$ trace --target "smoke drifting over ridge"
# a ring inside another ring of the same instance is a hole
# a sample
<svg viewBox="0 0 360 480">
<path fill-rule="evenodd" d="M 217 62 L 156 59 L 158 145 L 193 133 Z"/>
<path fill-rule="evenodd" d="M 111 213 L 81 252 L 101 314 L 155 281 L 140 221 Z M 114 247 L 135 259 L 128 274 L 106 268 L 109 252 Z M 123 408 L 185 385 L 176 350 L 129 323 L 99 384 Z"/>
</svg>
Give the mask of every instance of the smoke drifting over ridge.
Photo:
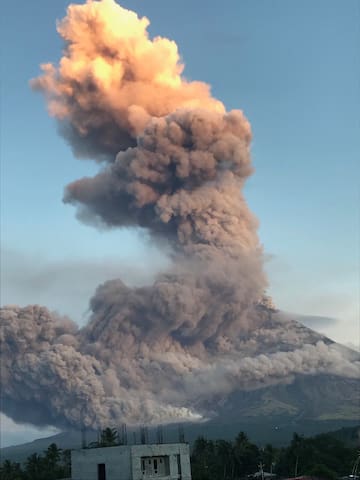
<svg viewBox="0 0 360 480">
<path fill-rule="evenodd" d="M 80 330 L 73 323 L 37 306 L 24 307 L 9 306 L 2 309 L 4 360 L 2 364 L 4 409 L 13 418 L 41 424 L 74 425 L 82 419 L 87 426 L 102 426 L 126 421 L 132 423 L 196 419 L 207 414 L 205 406 L 210 398 L 217 399 L 239 388 L 251 389 L 273 383 L 290 381 L 295 374 L 329 373 L 357 377 L 359 365 L 348 360 L 335 345 L 295 323 L 271 317 L 272 307 L 262 298 L 266 285 L 261 247 L 257 235 L 257 222 L 247 206 L 241 190 L 246 179 L 252 172 L 249 149 L 251 137 L 250 125 L 240 110 L 226 112 L 222 103 L 211 97 L 209 87 L 201 82 L 188 82 L 181 75 L 183 69 L 175 43 L 163 38 L 149 39 L 147 32 L 148 20 L 120 7 L 112 0 L 100 0 L 70 6 L 65 19 L 58 24 L 58 31 L 65 42 L 64 54 L 58 66 L 44 64 L 42 76 L 32 81 L 32 86 L 46 95 L 50 114 L 58 120 L 60 130 L 77 156 L 91 158 L 102 163 L 96 177 L 77 180 L 66 187 L 64 201 L 76 206 L 79 218 L 89 223 L 114 227 L 132 226 L 145 228 L 156 242 L 167 243 L 171 247 L 173 264 L 169 271 L 159 275 L 153 285 L 130 289 L 120 279 L 100 285 L 90 302 L 92 314 L 89 324 Z"/>
</svg>

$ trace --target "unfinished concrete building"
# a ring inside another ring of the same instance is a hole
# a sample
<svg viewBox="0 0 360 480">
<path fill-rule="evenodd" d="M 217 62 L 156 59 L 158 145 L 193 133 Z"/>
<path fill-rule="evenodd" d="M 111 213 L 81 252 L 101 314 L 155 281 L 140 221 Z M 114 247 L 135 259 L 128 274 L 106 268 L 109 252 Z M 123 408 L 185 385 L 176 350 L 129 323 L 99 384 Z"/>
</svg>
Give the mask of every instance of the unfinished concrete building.
<svg viewBox="0 0 360 480">
<path fill-rule="evenodd" d="M 157 444 L 125 445 L 110 447 L 72 450 L 71 457 L 72 480 L 183 480 L 191 480 L 189 445 L 185 443 L 173 443 L 171 444 Z"/>
</svg>

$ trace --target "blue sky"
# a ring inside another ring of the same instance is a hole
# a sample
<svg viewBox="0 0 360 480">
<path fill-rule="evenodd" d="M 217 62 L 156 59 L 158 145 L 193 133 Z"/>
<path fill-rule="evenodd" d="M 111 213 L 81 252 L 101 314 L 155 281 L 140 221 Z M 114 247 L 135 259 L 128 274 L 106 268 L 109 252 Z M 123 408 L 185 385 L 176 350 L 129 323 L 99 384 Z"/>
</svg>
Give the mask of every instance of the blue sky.
<svg viewBox="0 0 360 480">
<path fill-rule="evenodd" d="M 120 4 L 150 18 L 150 35 L 162 35 L 176 40 L 186 65 L 185 77 L 211 83 L 213 94 L 224 102 L 228 109 L 241 108 L 251 122 L 254 136 L 252 152 L 256 172 L 245 188 L 248 202 L 260 221 L 260 237 L 268 257 L 266 268 L 269 276 L 270 292 L 279 308 L 292 312 L 333 317 L 338 321 L 323 322 L 321 331 L 341 342 L 359 343 L 359 232 L 360 228 L 359 191 L 360 64 L 358 54 L 360 39 L 360 3 L 356 0 L 304 0 L 300 2 L 281 0 L 227 0 L 224 6 L 211 0 L 126 0 Z M 72 180 L 95 173 L 97 166 L 91 162 L 74 159 L 70 149 L 58 135 L 54 121 L 49 118 L 42 98 L 30 90 L 28 80 L 39 74 L 39 63 L 59 60 L 62 46 L 55 29 L 55 20 L 63 17 L 69 1 L 38 0 L 34 2 L 6 2 L 2 7 L 1 197 L 2 303 L 44 303 L 70 315 L 81 323 L 86 320 L 87 300 L 98 283 L 114 276 L 125 277 L 130 283 L 146 279 L 165 262 L 161 253 L 137 232 L 127 231 L 98 232 L 79 223 L 71 206 L 62 205 L 63 187 Z M 87 273 L 83 283 L 80 278 L 83 271 Z"/>
</svg>

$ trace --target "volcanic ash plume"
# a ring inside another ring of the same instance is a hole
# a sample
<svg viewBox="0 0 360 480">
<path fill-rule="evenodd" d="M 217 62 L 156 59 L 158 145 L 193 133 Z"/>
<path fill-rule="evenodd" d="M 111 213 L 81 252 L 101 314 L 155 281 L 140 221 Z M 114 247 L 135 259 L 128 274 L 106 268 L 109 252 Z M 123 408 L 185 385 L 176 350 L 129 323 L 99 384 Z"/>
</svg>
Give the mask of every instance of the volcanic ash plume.
<svg viewBox="0 0 360 480">
<path fill-rule="evenodd" d="M 195 419 L 207 414 L 206 405 L 240 388 L 251 389 L 274 383 L 291 381 L 295 374 L 329 373 L 354 377 L 358 376 L 358 365 L 346 359 L 330 341 L 294 323 L 276 318 L 273 308 L 263 295 L 266 284 L 262 266 L 262 252 L 257 235 L 257 221 L 249 210 L 242 193 L 244 182 L 252 172 L 249 151 L 251 132 L 249 123 L 240 111 L 226 112 L 223 105 L 211 97 L 207 84 L 187 81 L 181 76 L 183 69 L 175 43 L 163 38 L 149 39 L 147 32 L 148 20 L 120 7 L 113 0 L 89 1 L 84 5 L 71 5 L 64 20 L 58 24 L 58 31 L 65 42 L 64 54 L 58 66 L 43 65 L 43 75 L 32 81 L 32 87 L 45 93 L 50 112 L 58 121 L 60 131 L 70 143 L 75 154 L 102 162 L 99 172 L 94 178 L 83 178 L 67 185 L 64 202 L 76 205 L 79 219 L 96 226 L 144 228 L 153 240 L 171 252 L 172 265 L 168 272 L 158 275 L 153 285 L 130 289 L 120 279 L 100 285 L 89 303 L 92 314 L 88 325 L 79 330 L 73 323 L 37 306 L 22 308 L 10 305 L 2 310 L 2 339 L 6 360 L 3 364 L 3 407 L 14 419 L 61 425 L 75 425 L 81 420 L 88 426 L 101 426 L 123 422 L 164 422 L 176 419 Z"/>
<path fill-rule="evenodd" d="M 149 20 L 144 17 L 140 19 L 134 12 L 122 8 L 112 0 L 89 1 L 84 5 L 69 5 L 66 18 L 58 23 L 57 29 L 66 46 L 64 54 L 57 67 L 51 64 L 42 64 L 43 76 L 33 81 L 33 87 L 43 92 L 48 100 L 49 113 L 61 121 L 60 129 L 69 141 L 77 155 L 113 162 L 118 152 L 136 144 L 136 138 L 151 117 L 162 117 L 180 108 L 203 108 L 224 113 L 223 104 L 211 97 L 208 85 L 201 82 L 188 82 L 180 76 L 183 70 L 176 43 L 160 36 L 150 40 L 147 31 Z"/>
</svg>

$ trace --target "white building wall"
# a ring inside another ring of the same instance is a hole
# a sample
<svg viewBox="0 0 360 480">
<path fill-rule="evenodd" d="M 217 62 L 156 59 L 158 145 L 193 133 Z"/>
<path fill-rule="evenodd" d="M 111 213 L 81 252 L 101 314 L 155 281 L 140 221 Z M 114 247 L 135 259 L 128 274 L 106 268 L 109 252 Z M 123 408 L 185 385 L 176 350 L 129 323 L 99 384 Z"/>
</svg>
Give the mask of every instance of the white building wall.
<svg viewBox="0 0 360 480">
<path fill-rule="evenodd" d="M 122 447 L 117 446 L 113 447 L 99 448 L 76 450 L 71 451 L 71 466 L 72 480 L 98 480 L 98 464 L 104 463 L 106 466 L 106 480 L 132 480 L 131 475 L 131 470 L 130 451 L 129 447 Z"/>
<path fill-rule="evenodd" d="M 191 480 L 191 475 L 189 451 L 189 446 L 182 443 L 180 444 L 170 444 L 119 446 L 100 448 L 73 450 L 71 453 L 72 480 L 98 480 L 98 464 L 104 463 L 106 467 L 106 480 Z M 165 457 L 166 455 L 169 459 L 169 476 L 159 476 L 147 477 L 143 475 L 141 461 L 142 457 Z M 179 464 L 181 472 L 179 472 Z"/>
<path fill-rule="evenodd" d="M 171 480 L 176 480 L 180 479 L 178 468 L 178 455 L 180 456 L 181 474 L 181 480 L 191 480 L 191 475 L 189 451 L 189 446 L 186 444 L 156 444 L 152 445 L 135 445 L 131 446 L 132 480 L 143 480 L 143 476 L 141 466 L 141 457 L 154 457 L 169 456 L 170 475 L 166 477 L 151 477 L 154 479 L 159 478 Z"/>
<path fill-rule="evenodd" d="M 181 454 L 180 459 L 181 467 L 181 471 L 182 475 L 181 476 L 182 480 L 191 480 L 191 471 L 190 456 L 190 452 L 189 445 L 184 444 L 183 447 L 184 447 L 183 454 Z"/>
</svg>

